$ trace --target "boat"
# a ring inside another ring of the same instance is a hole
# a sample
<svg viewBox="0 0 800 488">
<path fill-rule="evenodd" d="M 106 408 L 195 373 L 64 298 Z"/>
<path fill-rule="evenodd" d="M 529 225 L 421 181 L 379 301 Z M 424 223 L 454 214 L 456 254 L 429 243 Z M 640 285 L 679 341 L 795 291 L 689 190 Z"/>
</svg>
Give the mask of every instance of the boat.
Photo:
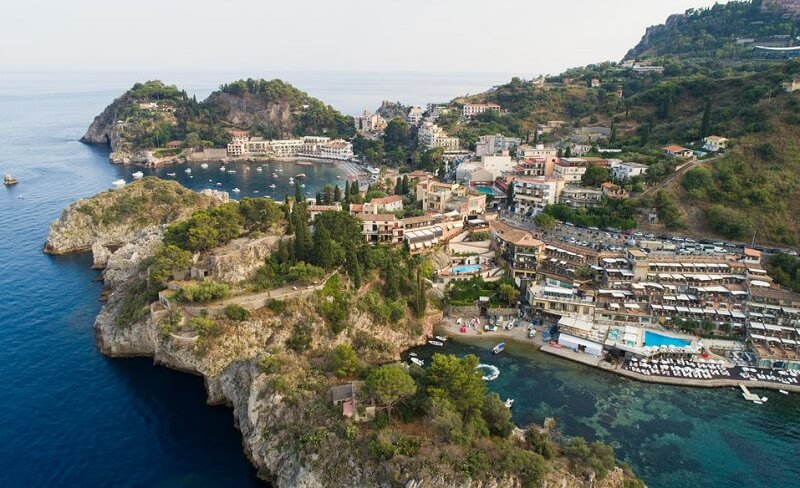
<svg viewBox="0 0 800 488">
<path fill-rule="evenodd" d="M 409 356 L 413 357 L 417 357 L 417 353 L 415 352 L 411 352 L 410 351 Z"/>
<path fill-rule="evenodd" d="M 305 188 L 307 186 L 305 184 L 301 184 L 300 186 L 301 188 Z"/>
<path fill-rule="evenodd" d="M 4 185 L 9 186 L 16 185 L 18 182 L 18 180 L 14 178 L 10 175 L 5 175 L 4 178 Z"/>
<path fill-rule="evenodd" d="M 305 173 L 299 173 L 295 175 L 295 178 L 301 179 L 306 177 Z"/>
<path fill-rule="evenodd" d="M 203 169 L 207 169 L 208 168 L 208 164 L 207 163 L 203 163 L 199 166 Z"/>
<path fill-rule="evenodd" d="M 261 192 L 258 190 L 254 190 L 255 195 L 256 194 L 258 194 Z"/>
<path fill-rule="evenodd" d="M 337 175 L 336 178 L 337 179 L 341 179 L 342 178 L 341 175 Z"/>
<path fill-rule="evenodd" d="M 781 389 L 778 391 L 782 394 L 787 395 L 790 393 L 788 391 Z"/>
<path fill-rule="evenodd" d="M 187 168 L 183 171 L 187 174 L 191 174 L 192 171 L 191 168 Z"/>
<path fill-rule="evenodd" d="M 217 182 L 216 185 L 217 187 L 221 187 L 223 186 L 221 182 Z"/>
<path fill-rule="evenodd" d="M 272 176 L 273 178 L 277 178 L 278 177 L 277 173 L 274 173 L 273 171 Z"/>
<path fill-rule="evenodd" d="M 257 171 L 262 172 L 263 170 L 263 168 L 261 167 L 257 167 L 256 169 Z"/>
<path fill-rule="evenodd" d="M 514 403 L 514 399 L 510 398 L 508 398 L 505 402 L 505 406 L 510 409 L 513 405 Z"/>
<path fill-rule="evenodd" d="M 448 338 L 443 336 L 440 336 L 436 335 L 438 336 L 434 336 L 435 339 L 442 342 L 446 342 Z"/>
<path fill-rule="evenodd" d="M 505 343 L 499 343 L 492 349 L 492 353 L 494 354 L 498 354 L 504 351 L 505 345 Z"/>
<path fill-rule="evenodd" d="M 118 188 L 124 187 L 126 183 L 124 179 L 113 180 L 112 185 L 113 187 Z"/>
<path fill-rule="evenodd" d="M 134 180 L 138 180 L 142 179 L 144 175 L 143 172 L 139 171 L 132 173 L 132 175 L 131 175 Z"/>
<path fill-rule="evenodd" d="M 271 189 L 275 189 L 276 187 L 276 185 L 274 184 L 270 184 L 269 187 Z"/>
<path fill-rule="evenodd" d="M 759 405 L 763 405 L 763 402 L 756 400 L 754 401 L 753 402 L 753 403 Z"/>
<path fill-rule="evenodd" d="M 227 173 L 230 174 L 235 174 L 236 172 L 236 170 L 227 170 Z"/>
<path fill-rule="evenodd" d="M 420 367 L 424 365 L 424 361 L 420 359 L 415 357 L 411 357 L 410 360 L 412 363 Z"/>
<path fill-rule="evenodd" d="M 235 193 L 239 193 L 241 190 L 238 188 L 234 188 L 231 190 Z"/>
<path fill-rule="evenodd" d="M 221 166 L 219 170 L 222 172 L 225 172 L 226 170 L 227 169 L 223 166 Z"/>
<path fill-rule="evenodd" d="M 528 333 L 528 337 L 530 338 L 534 338 L 536 335 L 536 330 L 534 329 L 530 329 Z"/>
<path fill-rule="evenodd" d="M 444 345 L 444 343 L 439 341 L 431 340 L 430 339 L 427 343 L 431 345 L 440 347 Z"/>
<path fill-rule="evenodd" d="M 167 176 L 170 177 L 175 177 L 176 175 L 176 173 L 172 172 L 174 173 L 167 173 Z"/>
</svg>

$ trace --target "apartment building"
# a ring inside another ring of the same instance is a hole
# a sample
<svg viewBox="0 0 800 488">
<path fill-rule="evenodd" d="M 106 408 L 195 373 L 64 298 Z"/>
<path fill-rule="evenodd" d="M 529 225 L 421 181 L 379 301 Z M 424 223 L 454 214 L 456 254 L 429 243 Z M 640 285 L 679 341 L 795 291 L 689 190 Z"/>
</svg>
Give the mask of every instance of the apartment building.
<svg viewBox="0 0 800 488">
<path fill-rule="evenodd" d="M 517 214 L 532 216 L 542 211 L 548 205 L 557 203 L 559 195 L 564 187 L 564 180 L 559 178 L 535 178 L 524 177 L 514 179 L 513 184 L 513 206 L 512 211 Z"/>
<path fill-rule="evenodd" d="M 561 158 L 554 163 L 553 176 L 556 178 L 560 178 L 564 180 L 566 184 L 580 184 L 582 177 L 590 163 L 586 159 L 572 157 L 574 158 Z"/>
<path fill-rule="evenodd" d="M 420 127 L 418 133 L 418 137 L 421 144 L 426 147 L 431 148 L 441 147 L 445 149 L 445 151 L 454 151 L 459 149 L 459 138 L 448 136 L 442 128 L 430 122 L 425 122 Z"/>
<path fill-rule="evenodd" d="M 513 137 L 508 137 L 501 134 L 494 135 L 489 135 L 481 136 L 476 144 L 476 156 L 493 155 L 510 151 L 512 148 L 517 147 L 521 144 L 521 139 Z"/>
<path fill-rule="evenodd" d="M 486 207 L 486 195 L 456 183 L 443 183 L 433 180 L 418 183 L 416 190 L 417 200 L 422 202 L 423 210 L 444 213 L 455 211 L 463 215 L 479 215 L 485 213 Z"/>
<path fill-rule="evenodd" d="M 468 103 L 463 106 L 462 113 L 463 118 L 472 118 L 488 111 L 495 111 L 499 112 L 502 110 L 500 105 L 492 103 Z"/>
</svg>

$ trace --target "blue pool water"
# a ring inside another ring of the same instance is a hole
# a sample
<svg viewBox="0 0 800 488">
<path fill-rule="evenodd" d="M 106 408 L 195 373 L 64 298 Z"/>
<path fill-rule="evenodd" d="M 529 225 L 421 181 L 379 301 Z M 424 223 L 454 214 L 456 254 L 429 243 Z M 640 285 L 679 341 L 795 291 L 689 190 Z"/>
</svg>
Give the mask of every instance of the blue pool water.
<svg viewBox="0 0 800 488">
<path fill-rule="evenodd" d="M 480 265 L 462 265 L 458 266 L 455 266 L 450 269 L 454 273 L 460 274 L 476 272 L 480 270 Z"/>
<path fill-rule="evenodd" d="M 678 347 L 685 347 L 692 343 L 688 340 L 666 336 L 649 331 L 645 331 L 644 342 L 646 346 L 655 346 L 670 345 Z"/>
<path fill-rule="evenodd" d="M 476 190 L 484 194 L 489 195 L 494 195 L 494 191 L 492 188 L 483 186 L 479 186 L 475 188 L 477 189 Z"/>
</svg>

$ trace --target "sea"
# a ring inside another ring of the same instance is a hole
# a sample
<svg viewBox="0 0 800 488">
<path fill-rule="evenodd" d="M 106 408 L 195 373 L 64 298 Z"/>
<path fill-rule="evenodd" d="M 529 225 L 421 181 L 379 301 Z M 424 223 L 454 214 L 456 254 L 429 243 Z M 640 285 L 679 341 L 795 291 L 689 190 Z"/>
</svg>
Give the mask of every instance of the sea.
<svg viewBox="0 0 800 488">
<path fill-rule="evenodd" d="M 109 164 L 107 149 L 78 142 L 95 115 L 135 82 L 157 77 L 138 73 L 39 73 L 0 73 L 0 174 L 13 174 L 21 183 L 0 189 L 0 380 L 0 486 L 232 487 L 264 486 L 245 456 L 230 408 L 207 405 L 202 379 L 153 365 L 151 359 L 108 359 L 95 350 L 93 328 L 102 285 L 88 255 L 51 256 L 41 253 L 48 226 L 69 203 L 109 188 L 113 179 L 130 179 L 135 169 Z M 760 407 L 744 401 L 734 389 L 705 390 L 638 383 L 511 344 L 499 357 L 490 355 L 490 344 L 461 344 L 450 341 L 442 348 L 427 346 L 419 350 L 422 357 L 437 352 L 477 355 L 500 369 L 500 377 L 488 385 L 503 397 L 514 397 L 513 419 L 521 425 L 554 417 L 562 434 L 609 441 L 650 487 L 740 486 L 800 487 L 800 396 L 766 392 L 770 400 Z M 415 73 L 279 72 L 246 74 L 253 77 L 280 77 L 351 115 L 376 108 L 385 99 L 420 105 L 478 92 L 508 80 L 507 74 L 473 75 Z M 305 191 L 312 195 L 326 184 L 341 183 L 342 170 L 331 164 L 268 163 L 260 172 L 253 166 L 211 164 L 208 169 L 178 165 L 144 173 L 175 179 L 190 188 L 241 189 L 232 197 L 269 196 L 278 199 L 293 192 L 287 177 L 305 172 Z M 244 76 L 234 73 L 170 73 L 157 78 L 182 86 L 201 100 L 218 85 Z"/>
</svg>

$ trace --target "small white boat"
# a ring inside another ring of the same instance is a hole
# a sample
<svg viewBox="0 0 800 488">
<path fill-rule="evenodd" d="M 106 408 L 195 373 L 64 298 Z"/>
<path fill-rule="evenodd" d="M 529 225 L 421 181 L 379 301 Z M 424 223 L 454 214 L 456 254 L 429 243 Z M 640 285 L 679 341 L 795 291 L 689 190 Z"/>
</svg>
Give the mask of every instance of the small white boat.
<svg viewBox="0 0 800 488">
<path fill-rule="evenodd" d="M 199 166 L 203 169 L 207 169 L 208 168 L 208 164 L 207 163 L 203 163 Z"/>
<path fill-rule="evenodd" d="M 262 172 L 263 170 L 263 168 L 261 167 L 257 167 L 256 169 L 257 171 Z"/>
<path fill-rule="evenodd" d="M 279 172 L 283 172 L 285 170 L 283 168 L 279 168 L 278 170 Z"/>
<path fill-rule="evenodd" d="M 513 405 L 514 403 L 514 399 L 510 398 L 508 398 L 505 402 L 505 406 L 510 409 Z"/>
<path fill-rule="evenodd" d="M 439 341 L 438 341 L 431 340 L 427 343 L 431 345 L 440 347 L 444 345 L 444 343 Z"/>
<path fill-rule="evenodd" d="M 235 174 L 236 172 L 236 170 L 227 170 L 227 173 L 230 174 Z"/>
<path fill-rule="evenodd" d="M 494 354 L 498 354 L 504 351 L 505 345 L 505 343 L 499 343 L 492 349 L 492 353 Z"/>
<path fill-rule="evenodd" d="M 782 394 L 787 395 L 790 393 L 788 391 L 781 389 L 778 391 Z"/>
<path fill-rule="evenodd" d="M 306 177 L 305 173 L 299 173 L 295 175 L 295 178 L 301 179 Z"/>
<path fill-rule="evenodd" d="M 217 182 L 216 185 L 217 187 L 221 187 L 223 186 L 221 182 Z"/>
<path fill-rule="evenodd" d="M 112 185 L 113 187 L 118 188 L 124 187 L 126 183 L 124 179 L 113 180 Z"/>
<path fill-rule="evenodd" d="M 274 184 L 270 184 L 269 187 L 271 189 L 275 189 L 276 187 L 276 185 Z"/>
<path fill-rule="evenodd" d="M 144 175 L 143 172 L 139 171 L 132 173 L 132 175 L 131 175 L 134 180 L 138 180 L 142 179 Z"/>
<path fill-rule="evenodd" d="M 273 178 L 277 178 L 278 177 L 277 173 L 274 173 L 273 171 L 272 176 Z"/>
<path fill-rule="evenodd" d="M 420 359 L 415 357 L 411 357 L 410 360 L 412 363 L 420 367 L 424 365 L 424 361 Z"/>
<path fill-rule="evenodd" d="M 301 184 L 300 186 L 301 188 L 305 188 L 307 186 L 305 184 Z"/>
<path fill-rule="evenodd" d="M 226 170 L 227 169 L 223 166 L 221 166 L 219 170 L 222 172 L 225 172 Z"/>
<path fill-rule="evenodd" d="M 416 352 L 411 352 L 410 351 L 409 356 L 413 357 L 417 357 L 418 356 Z"/>
<path fill-rule="evenodd" d="M 170 177 L 175 177 L 176 175 L 176 173 L 172 172 L 174 173 L 167 173 L 167 176 Z"/>
<path fill-rule="evenodd" d="M 191 174 L 192 171 L 191 168 L 187 168 L 183 171 L 187 174 Z"/>
<path fill-rule="evenodd" d="M 234 188 L 231 190 L 235 193 L 239 193 L 241 190 L 238 188 Z"/>
<path fill-rule="evenodd" d="M 258 194 L 261 192 L 258 190 L 254 190 L 255 195 L 256 194 Z"/>
<path fill-rule="evenodd" d="M 4 178 L 4 185 L 8 186 L 12 186 L 17 184 L 18 182 L 19 181 L 12 176 L 10 175 L 5 175 Z"/>
<path fill-rule="evenodd" d="M 758 400 L 754 400 L 756 401 L 753 401 L 753 403 L 759 405 L 763 405 L 763 402 Z"/>
<path fill-rule="evenodd" d="M 341 175 L 337 175 L 336 178 L 337 179 L 341 179 L 342 178 Z"/>
<path fill-rule="evenodd" d="M 447 337 L 436 335 L 438 336 L 434 336 L 435 339 L 442 342 L 446 342 L 447 341 Z"/>
</svg>

